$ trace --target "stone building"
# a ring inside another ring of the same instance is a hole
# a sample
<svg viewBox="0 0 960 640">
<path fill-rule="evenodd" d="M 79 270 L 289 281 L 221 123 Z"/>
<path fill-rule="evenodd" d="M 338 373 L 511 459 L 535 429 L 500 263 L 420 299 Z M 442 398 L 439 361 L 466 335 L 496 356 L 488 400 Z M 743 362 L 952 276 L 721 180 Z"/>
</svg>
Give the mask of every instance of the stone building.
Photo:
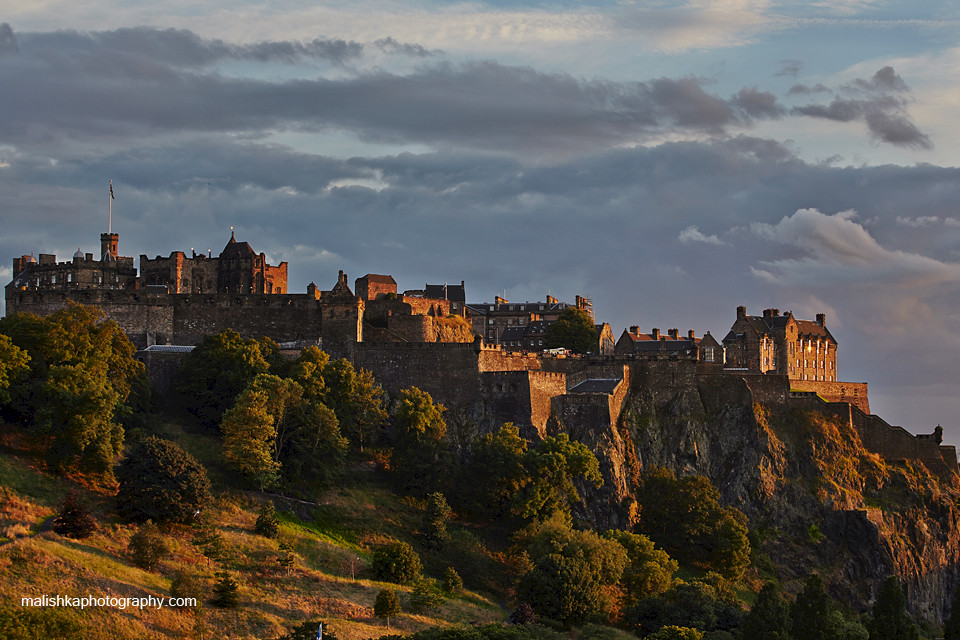
<svg viewBox="0 0 960 640">
<path fill-rule="evenodd" d="M 697 338 L 693 330 L 689 330 L 685 336 L 681 336 L 679 330 L 675 328 L 668 330 L 666 334 L 662 334 L 658 328 L 653 328 L 651 333 L 641 333 L 638 326 L 631 326 L 629 330 L 625 330 L 616 344 L 615 354 L 682 355 L 704 363 L 721 363 L 723 358 L 723 348 L 708 331 L 703 337 Z"/>
<path fill-rule="evenodd" d="M 122 257 L 118 255 L 118 233 L 102 233 L 101 238 L 101 249 L 99 258 L 78 248 L 71 261 L 57 262 L 55 254 L 39 254 L 39 261 L 29 254 L 13 259 L 13 279 L 6 287 L 7 298 L 15 291 L 65 291 L 91 289 L 123 290 L 137 287 L 137 274 L 132 257 Z"/>
<path fill-rule="evenodd" d="M 511 327 L 524 327 L 529 324 L 540 322 L 543 329 L 558 318 L 561 312 L 572 306 L 586 311 L 593 317 L 592 305 L 590 299 L 578 295 L 574 306 L 548 295 L 545 302 L 534 302 L 512 303 L 498 295 L 492 303 L 470 303 L 466 305 L 468 315 L 473 325 L 474 332 L 482 336 L 487 344 L 502 344 L 504 332 Z M 536 344 L 531 344 L 527 339 L 527 350 L 533 350 L 538 347 L 543 348 L 539 342 L 542 332 L 526 329 Z M 507 334 L 509 342 L 517 342 L 519 332 L 512 331 Z"/>
<path fill-rule="evenodd" d="M 392 294 L 395 297 L 397 293 L 397 284 L 394 278 L 389 275 L 373 274 L 368 274 L 355 280 L 355 291 L 357 296 L 368 301 L 388 297 Z"/>
<path fill-rule="evenodd" d="M 140 255 L 140 281 L 142 286 L 166 286 L 168 293 L 228 293 L 283 294 L 287 292 L 287 263 L 283 262 L 277 266 L 268 264 L 264 253 L 257 254 L 247 242 L 237 242 L 232 231 L 231 238 L 217 257 L 194 253 L 188 258 L 184 252 L 172 252 L 168 258 L 158 256 L 152 260 L 145 255 Z"/>
<path fill-rule="evenodd" d="M 816 321 L 797 320 L 789 310 L 783 315 L 779 309 L 765 309 L 762 316 L 751 316 L 746 314 L 746 307 L 738 306 L 736 319 L 730 331 L 723 339 L 725 351 L 725 369 L 732 371 L 785 374 L 792 381 L 814 381 L 837 382 L 837 343 L 825 324 L 825 314 L 817 314 Z"/>
</svg>

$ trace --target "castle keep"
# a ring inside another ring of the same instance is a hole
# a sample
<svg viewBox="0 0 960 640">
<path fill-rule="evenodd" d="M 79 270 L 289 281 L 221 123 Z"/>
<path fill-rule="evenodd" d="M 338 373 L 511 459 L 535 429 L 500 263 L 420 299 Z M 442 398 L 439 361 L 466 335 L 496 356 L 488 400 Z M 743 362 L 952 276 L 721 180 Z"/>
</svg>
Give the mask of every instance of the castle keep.
<svg viewBox="0 0 960 640">
<path fill-rule="evenodd" d="M 400 293 L 391 275 L 367 274 L 356 280 L 352 291 L 343 270 L 330 290 L 321 290 L 312 282 L 304 293 L 288 293 L 286 263 L 271 265 L 246 242 L 238 242 L 233 234 L 219 255 L 173 252 L 168 258 L 140 256 L 139 277 L 131 258 L 118 256 L 118 234 L 102 233 L 100 258 L 78 250 L 71 261 L 58 263 L 55 255 L 22 256 L 13 260 L 13 280 L 5 287 L 6 312 L 48 314 L 72 303 L 96 306 L 119 324 L 134 344 L 161 394 L 168 385 L 184 352 L 207 336 L 231 328 L 245 337 L 269 337 L 291 351 L 311 343 L 372 373 L 389 394 L 410 386 L 420 387 L 446 406 L 482 415 L 490 428 L 508 420 L 517 424 L 527 438 L 537 439 L 559 428 L 599 434 L 620 425 L 625 401 L 631 393 L 665 404 L 681 393 L 695 392 L 706 407 L 763 405 L 813 409 L 835 414 L 858 432 L 866 448 L 889 459 L 920 459 L 936 473 L 958 473 L 955 448 L 942 445 L 942 429 L 917 437 L 870 414 L 866 383 L 844 383 L 837 378 L 837 344 L 822 313 L 813 321 L 797 319 L 791 313 L 767 308 L 760 317 L 747 315 L 745 307 L 738 307 L 733 325 L 720 343 L 708 332 L 701 337 L 675 329 L 643 333 L 634 325 L 615 342 L 609 324 L 596 324 L 597 348 L 588 356 L 543 353 L 542 335 L 563 310 L 572 306 L 592 313 L 591 300 L 578 296 L 573 306 L 548 296 L 545 302 L 512 303 L 498 296 L 494 303 L 466 303 L 465 285 L 429 285 Z"/>
</svg>

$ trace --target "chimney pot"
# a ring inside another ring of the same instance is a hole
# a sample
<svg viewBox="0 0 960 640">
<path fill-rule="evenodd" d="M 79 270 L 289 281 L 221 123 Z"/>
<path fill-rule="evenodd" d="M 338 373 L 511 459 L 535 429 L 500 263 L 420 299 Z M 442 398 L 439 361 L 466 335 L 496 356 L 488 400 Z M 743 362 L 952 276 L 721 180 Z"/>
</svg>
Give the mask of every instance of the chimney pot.
<svg viewBox="0 0 960 640">
<path fill-rule="evenodd" d="M 659 340 L 660 338 L 660 330 L 657 328 L 653 328 L 652 331 L 652 336 L 654 340 Z"/>
<path fill-rule="evenodd" d="M 690 340 L 694 340 L 695 338 L 695 331 L 691 329 L 692 330 L 688 330 L 688 337 Z"/>
<path fill-rule="evenodd" d="M 824 326 L 825 326 L 825 315 L 824 313 L 820 313 L 816 315 L 816 320 L 819 325 Z"/>
<path fill-rule="evenodd" d="M 738 306 L 737 309 L 737 319 L 744 319 L 746 316 L 746 307 L 744 306 Z"/>
</svg>

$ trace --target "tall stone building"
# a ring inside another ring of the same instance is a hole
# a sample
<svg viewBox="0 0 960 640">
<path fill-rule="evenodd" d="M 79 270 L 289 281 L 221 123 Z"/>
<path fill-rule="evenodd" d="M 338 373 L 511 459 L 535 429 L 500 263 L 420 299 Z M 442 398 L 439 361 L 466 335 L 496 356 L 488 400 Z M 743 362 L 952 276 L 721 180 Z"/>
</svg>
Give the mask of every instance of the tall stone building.
<svg viewBox="0 0 960 640">
<path fill-rule="evenodd" d="M 730 331 L 723 339 L 726 357 L 725 366 L 726 370 L 765 373 L 774 373 L 788 376 L 791 381 L 816 381 L 837 382 L 837 343 L 825 324 L 825 313 L 817 314 L 816 321 L 797 320 L 789 310 L 783 315 L 779 309 L 765 309 L 762 316 L 751 316 L 746 314 L 746 307 L 738 306 L 736 319 Z"/>
<path fill-rule="evenodd" d="M 132 257 L 122 257 L 118 255 L 118 233 L 102 233 L 101 238 L 101 247 L 99 259 L 91 253 L 85 253 L 79 248 L 70 261 L 58 262 L 55 254 L 39 254 L 39 261 L 30 254 L 13 259 L 13 279 L 6 287 L 7 299 L 15 291 L 65 291 L 91 289 L 123 290 L 137 287 L 137 274 Z"/>
</svg>

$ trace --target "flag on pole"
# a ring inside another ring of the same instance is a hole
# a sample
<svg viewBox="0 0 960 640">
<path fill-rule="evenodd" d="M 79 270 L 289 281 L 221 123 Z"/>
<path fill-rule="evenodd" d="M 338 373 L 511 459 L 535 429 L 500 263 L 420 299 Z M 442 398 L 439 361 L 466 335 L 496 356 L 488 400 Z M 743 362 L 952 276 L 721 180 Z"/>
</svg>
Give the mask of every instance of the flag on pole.
<svg viewBox="0 0 960 640">
<path fill-rule="evenodd" d="M 323 624 L 324 623 L 320 622 L 315 640 L 322 640 L 323 634 Z"/>
<path fill-rule="evenodd" d="M 112 180 L 110 180 L 110 195 L 111 199 L 115 199 L 112 183 Z"/>
</svg>

